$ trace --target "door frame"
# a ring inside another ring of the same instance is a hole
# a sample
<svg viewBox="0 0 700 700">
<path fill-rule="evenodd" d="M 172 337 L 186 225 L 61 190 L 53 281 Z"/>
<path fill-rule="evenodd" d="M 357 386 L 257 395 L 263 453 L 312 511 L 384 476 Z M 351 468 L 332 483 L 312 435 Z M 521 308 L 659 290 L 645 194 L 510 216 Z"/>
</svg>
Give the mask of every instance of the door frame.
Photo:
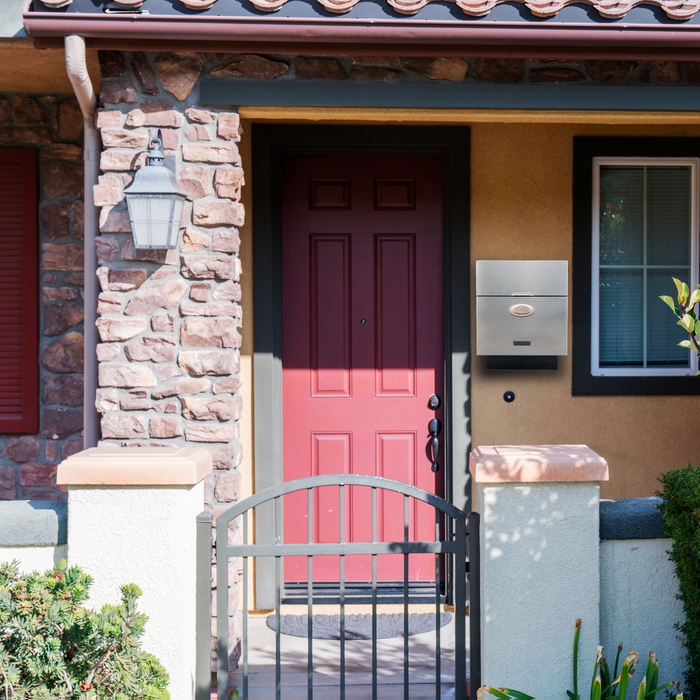
<svg viewBox="0 0 700 700">
<path fill-rule="evenodd" d="M 471 448 L 470 253 L 470 129 L 466 127 L 293 125 L 256 123 L 252 125 L 253 183 L 253 305 L 254 327 L 253 388 L 254 493 L 283 483 L 282 396 L 282 347 L 281 156 L 288 153 L 440 154 L 443 159 L 444 350 L 444 416 L 442 460 L 445 479 L 445 500 L 466 513 L 471 511 L 471 478 L 469 472 L 469 453 Z M 273 561 L 262 560 L 256 564 L 255 607 L 262 610 L 273 607 L 275 588 Z M 257 543 L 274 542 L 274 521 L 271 503 L 256 509 L 255 537 Z"/>
</svg>

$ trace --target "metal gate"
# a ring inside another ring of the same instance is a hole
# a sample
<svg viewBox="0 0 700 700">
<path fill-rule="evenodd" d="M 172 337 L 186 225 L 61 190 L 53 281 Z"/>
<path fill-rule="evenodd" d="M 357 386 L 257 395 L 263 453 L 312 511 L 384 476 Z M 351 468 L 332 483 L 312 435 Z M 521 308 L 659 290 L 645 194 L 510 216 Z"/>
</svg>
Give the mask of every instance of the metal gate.
<svg viewBox="0 0 700 700">
<path fill-rule="evenodd" d="M 372 555 L 371 603 L 372 609 L 371 670 L 373 700 L 377 700 L 377 559 L 379 555 L 402 554 L 404 562 L 403 597 L 403 698 L 409 700 L 409 555 L 435 554 L 435 612 L 436 618 L 435 699 L 441 699 L 441 587 L 449 585 L 441 577 L 441 571 L 451 571 L 449 597 L 453 602 L 455 614 L 455 699 L 467 698 L 467 683 L 471 700 L 475 700 L 480 683 L 480 623 L 478 538 L 479 516 L 475 513 L 466 514 L 435 495 L 407 484 L 379 477 L 343 474 L 310 477 L 288 482 L 265 490 L 232 507 L 217 517 L 215 552 L 217 564 L 216 604 L 217 608 L 217 695 L 219 700 L 229 700 L 228 558 L 242 557 L 242 638 L 241 642 L 242 688 L 239 696 L 244 700 L 249 698 L 248 666 L 249 658 L 248 602 L 249 598 L 249 559 L 253 557 L 273 557 L 275 565 L 275 699 L 281 700 L 282 672 L 280 615 L 282 602 L 284 556 L 307 556 L 308 582 L 307 587 L 308 631 L 307 672 L 308 700 L 313 700 L 314 639 L 312 635 L 314 594 L 312 576 L 314 556 L 338 556 L 340 565 L 339 597 L 340 615 L 340 700 L 345 700 L 346 683 L 345 624 L 346 589 L 345 555 Z M 211 691 L 211 562 L 212 558 L 211 513 L 198 515 L 197 687 L 195 700 L 209 700 Z M 337 543 L 314 543 L 312 537 L 314 488 L 338 487 L 340 536 Z M 346 490 L 349 486 L 371 488 L 372 515 L 372 542 L 346 542 L 345 527 Z M 404 495 L 404 540 L 400 542 L 377 541 L 377 491 L 386 491 Z M 288 494 L 307 491 L 307 543 L 284 544 L 283 497 Z M 435 541 L 409 541 L 409 499 L 424 502 L 435 509 Z M 251 514 L 253 509 L 268 502 L 274 503 L 274 544 L 253 544 L 249 542 L 252 529 Z M 467 588 L 469 595 L 470 653 L 470 680 L 466 676 L 466 622 Z M 242 544 L 229 544 L 229 524 L 241 517 Z"/>
</svg>

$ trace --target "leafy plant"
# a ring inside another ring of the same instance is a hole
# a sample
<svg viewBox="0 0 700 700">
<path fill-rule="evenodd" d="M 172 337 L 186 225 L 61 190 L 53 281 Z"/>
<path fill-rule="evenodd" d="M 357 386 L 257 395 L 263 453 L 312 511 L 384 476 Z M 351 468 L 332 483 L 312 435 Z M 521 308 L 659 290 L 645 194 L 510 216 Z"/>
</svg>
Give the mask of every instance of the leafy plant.
<svg viewBox="0 0 700 700">
<path fill-rule="evenodd" d="M 685 329 L 689 336 L 689 339 L 681 341 L 678 345 L 693 350 L 700 356 L 700 343 L 698 339 L 698 332 L 700 324 L 695 311 L 695 307 L 696 303 L 700 302 L 700 289 L 695 289 L 691 295 L 688 285 L 675 278 L 672 278 L 677 289 L 677 305 L 672 297 L 663 295 L 658 297 L 670 307 L 675 315 L 679 318 L 678 325 Z M 699 370 L 696 375 L 700 374 Z"/>
<path fill-rule="evenodd" d="M 621 643 L 617 649 L 614 671 L 611 677 L 606 659 L 602 656 L 604 647 L 598 645 L 590 689 L 590 700 L 609 700 L 613 698 L 626 699 L 629 679 L 635 672 L 638 662 L 638 653 L 634 650 L 627 656 L 618 675 L 617 670 L 622 647 Z M 676 682 L 670 682 L 658 687 L 659 667 L 655 652 L 650 652 L 646 672 L 637 694 L 637 700 L 654 700 L 657 693 L 671 687 Z M 535 698 L 520 691 L 504 688 L 495 688 L 484 685 L 478 690 L 478 696 L 481 700 L 484 690 L 500 700 L 535 700 Z M 581 700 L 578 690 L 578 651 L 581 621 L 577 618 L 575 628 L 573 654 L 573 691 L 566 690 L 569 700 Z M 683 693 L 676 695 L 676 700 L 683 700 Z"/>
<path fill-rule="evenodd" d="M 687 662 L 684 687 L 689 695 L 690 700 L 700 700 L 700 467 L 693 467 L 689 461 L 683 468 L 668 471 L 659 477 L 663 487 L 663 492 L 656 492 L 662 499 L 659 508 L 663 517 L 665 532 L 673 541 L 669 556 L 674 564 L 679 586 L 678 597 L 682 602 L 685 619 L 683 623 L 676 623 L 676 628 L 682 633 L 687 653 Z"/>
<path fill-rule="evenodd" d="M 162 700 L 168 700 L 168 674 L 156 658 L 139 648 L 147 617 L 137 611 L 136 601 L 142 592 L 131 583 L 121 587 L 122 602 L 119 606 L 105 605 L 98 613 L 82 607 L 88 598 L 92 578 L 76 567 L 68 567 L 64 559 L 55 568 L 45 573 L 18 574 L 18 562 L 0 564 L 0 700 Z"/>
</svg>

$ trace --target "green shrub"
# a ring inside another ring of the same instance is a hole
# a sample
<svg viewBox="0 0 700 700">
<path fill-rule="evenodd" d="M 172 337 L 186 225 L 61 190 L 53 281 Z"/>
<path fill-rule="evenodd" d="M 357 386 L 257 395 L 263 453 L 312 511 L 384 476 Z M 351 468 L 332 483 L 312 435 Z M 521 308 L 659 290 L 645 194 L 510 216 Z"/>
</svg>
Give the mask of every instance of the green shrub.
<svg viewBox="0 0 700 700">
<path fill-rule="evenodd" d="M 136 585 L 121 586 L 122 602 L 119 606 L 105 605 L 98 613 L 82 607 L 87 599 L 92 578 L 76 567 L 68 568 L 64 559 L 54 569 L 44 573 L 19 574 L 17 562 L 0 564 L 0 700 L 86 700 L 90 699 L 129 700 L 140 698 L 151 700 L 168 700 L 168 674 L 155 657 L 140 650 L 140 640 L 147 617 L 136 610 L 136 600 L 142 594 Z"/>
<path fill-rule="evenodd" d="M 663 499 L 660 508 L 664 521 L 665 533 L 674 541 L 669 555 L 675 566 L 679 587 L 679 598 L 682 602 L 686 620 L 681 624 L 676 622 L 676 627 L 684 637 L 687 651 L 687 666 L 684 689 L 689 700 L 700 700 L 700 467 L 692 467 L 689 462 L 684 468 L 669 471 L 661 475 L 660 480 L 663 486 L 663 492 L 658 494 Z"/>
</svg>

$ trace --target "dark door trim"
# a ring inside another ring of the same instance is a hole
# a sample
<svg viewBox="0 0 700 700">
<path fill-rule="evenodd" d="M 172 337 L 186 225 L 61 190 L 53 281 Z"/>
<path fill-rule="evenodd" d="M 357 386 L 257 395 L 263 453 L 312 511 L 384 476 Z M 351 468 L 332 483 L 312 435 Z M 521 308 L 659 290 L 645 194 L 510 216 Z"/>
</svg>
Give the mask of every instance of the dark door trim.
<svg viewBox="0 0 700 700">
<path fill-rule="evenodd" d="M 444 449 L 445 499 L 468 514 L 471 509 L 471 480 L 469 472 L 470 431 L 470 310 L 469 207 L 470 133 L 467 127 L 340 126 L 254 124 L 252 128 L 253 150 L 253 216 L 254 372 L 254 415 L 255 493 L 283 482 L 282 446 L 281 203 L 281 155 L 289 152 L 310 153 L 336 152 L 353 153 L 438 153 L 444 157 L 444 238 L 445 388 L 443 397 L 445 409 Z M 256 608 L 270 609 L 274 600 L 274 577 L 262 559 L 256 566 Z M 274 541 L 272 512 L 264 512 L 265 505 L 256 512 L 256 542 L 261 543 Z"/>
</svg>

